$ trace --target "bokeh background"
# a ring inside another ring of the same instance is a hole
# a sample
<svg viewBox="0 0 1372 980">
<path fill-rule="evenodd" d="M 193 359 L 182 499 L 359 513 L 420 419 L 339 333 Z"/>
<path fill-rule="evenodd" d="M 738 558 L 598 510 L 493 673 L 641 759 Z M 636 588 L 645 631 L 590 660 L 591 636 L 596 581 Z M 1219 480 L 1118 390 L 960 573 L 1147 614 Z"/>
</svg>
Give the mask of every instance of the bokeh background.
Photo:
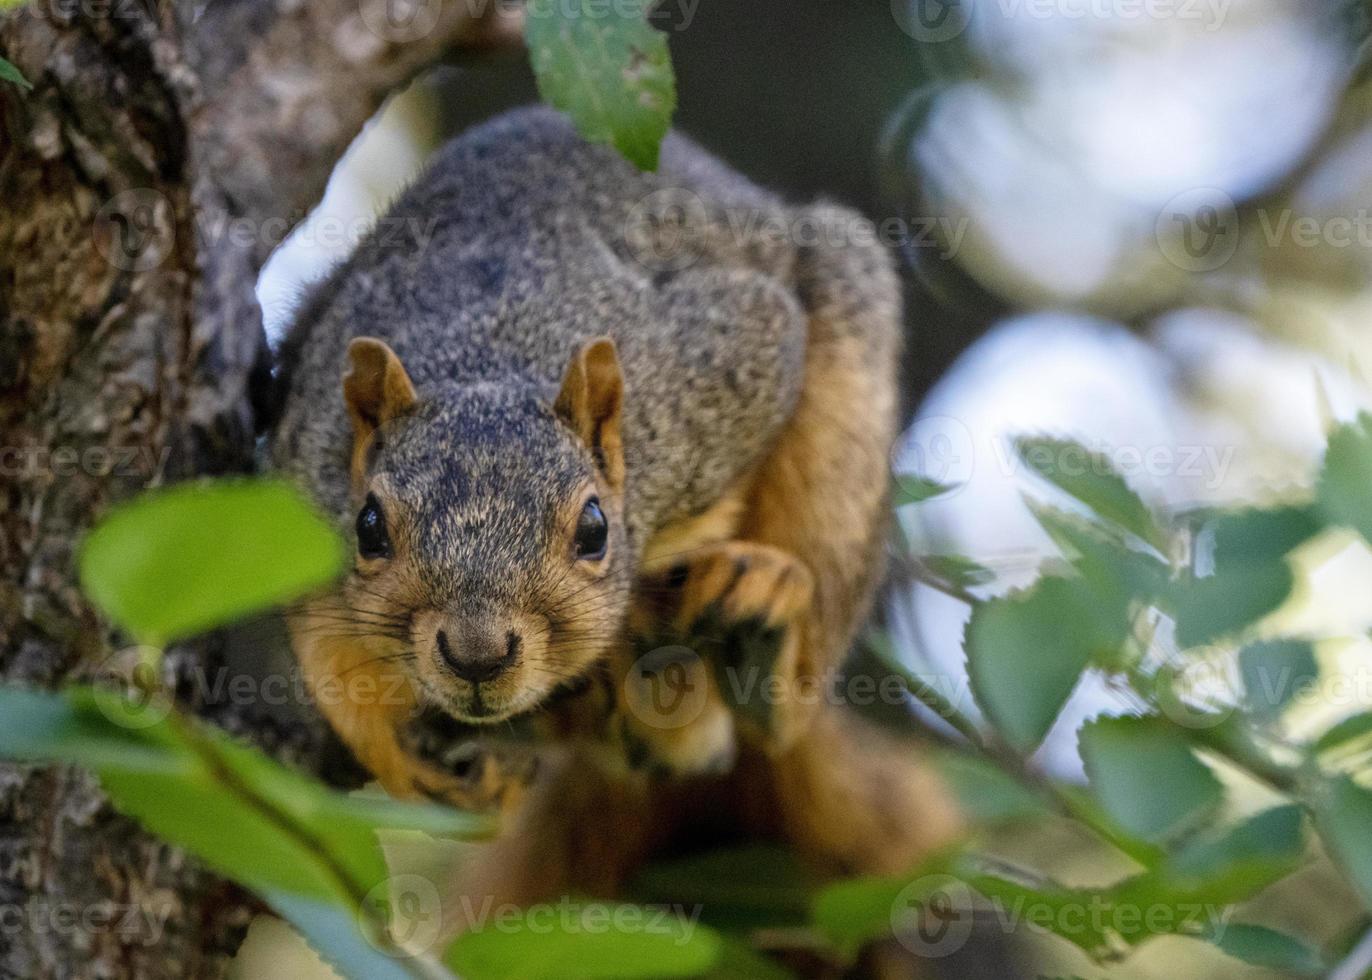
<svg viewBox="0 0 1372 980">
<path fill-rule="evenodd" d="M 1065 433 L 1106 454 L 1148 500 L 1173 508 L 1234 501 L 1273 502 L 1307 488 L 1329 424 L 1369 406 L 1372 348 L 1372 91 L 1364 65 L 1369 19 L 1366 3 L 1335 0 L 665 0 L 654 17 L 669 33 L 679 92 L 678 126 L 745 173 L 797 200 L 824 196 L 856 207 L 890 229 L 906 275 L 908 340 L 903 366 L 909 426 L 894 465 L 963 488 L 906 516 L 908 533 L 923 552 L 967 555 L 997 573 L 985 593 L 1025 584 L 1050 546 L 1023 501 L 1032 486 L 1005 440 L 1019 433 Z M 476 121 L 538 97 L 525 58 L 519 52 L 443 66 L 388 103 L 340 165 L 319 208 L 275 254 L 258 287 L 271 336 L 278 338 L 303 287 L 349 251 L 358 234 L 443 140 Z M 1278 615 L 1284 626 L 1327 636 L 1320 657 L 1372 666 L 1366 634 L 1372 623 L 1372 554 L 1351 539 L 1320 539 L 1297 555 L 1305 585 Z M 890 611 L 911 664 L 967 711 L 960 640 L 967 606 L 918 584 Z M 1265 898 L 1298 931 L 1331 939 L 1352 926 L 1344 886 L 1318 864 Z M 1160 939 L 1108 976 L 1269 976 L 1182 940 Z M 1004 851 L 1087 885 L 1113 876 L 1089 842 L 1048 830 L 1003 842 Z M 1069 779 L 1081 770 L 1072 733 L 1087 715 L 1132 707 L 1115 692 L 1087 681 L 1041 752 L 1044 765 Z M 309 951 L 290 946 L 282 925 L 261 921 L 240 962 L 241 976 L 303 976 Z M 1024 937 L 1022 955 L 1045 975 L 1104 975 L 1063 943 Z M 1358 705 L 1310 705 L 1310 725 Z M 450 853 L 406 860 L 452 860 Z"/>
</svg>

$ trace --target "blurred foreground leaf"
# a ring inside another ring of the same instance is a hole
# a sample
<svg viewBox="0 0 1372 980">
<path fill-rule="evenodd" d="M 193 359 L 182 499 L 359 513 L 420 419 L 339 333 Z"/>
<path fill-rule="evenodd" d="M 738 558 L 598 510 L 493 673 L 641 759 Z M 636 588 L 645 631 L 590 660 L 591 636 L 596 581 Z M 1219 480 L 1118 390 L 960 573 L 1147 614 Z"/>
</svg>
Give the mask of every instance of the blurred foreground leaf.
<svg viewBox="0 0 1372 980">
<path fill-rule="evenodd" d="M 1277 561 L 1320 532 L 1323 528 L 1318 510 L 1311 506 L 1292 506 L 1263 509 L 1247 509 L 1217 514 L 1202 526 L 1212 535 L 1215 567 L 1224 568 Z"/>
<path fill-rule="evenodd" d="M 707 921 L 721 928 L 783 927 L 805 923 L 818 882 L 793 852 L 779 845 L 760 845 L 726 848 L 687 857 L 654 862 L 638 874 L 631 886 L 631 896 L 645 903 L 702 908 Z"/>
<path fill-rule="evenodd" d="M 1301 807 L 1284 805 L 1260 812 L 1232 826 L 1199 835 L 1166 860 L 1145 882 L 1147 888 L 1187 894 L 1194 900 L 1217 905 L 1226 905 L 1249 898 L 1293 872 L 1305 862 L 1305 840 Z"/>
<path fill-rule="evenodd" d="M 1355 422 L 1340 426 L 1330 435 L 1322 472 L 1319 478 L 1317 492 L 1318 504 L 1326 520 L 1332 524 L 1349 527 L 1357 531 L 1368 541 L 1372 541 L 1372 496 L 1367 492 L 1372 483 L 1372 416 L 1364 413 Z"/>
<path fill-rule="evenodd" d="M 1043 817 L 1051 812 L 1042 799 L 1003 770 L 988 761 L 963 752 L 943 751 L 934 756 L 933 761 L 940 775 L 954 795 L 959 805 L 971 820 L 984 825 L 997 825 Z"/>
<path fill-rule="evenodd" d="M 1308 642 L 1292 640 L 1278 640 L 1251 644 L 1239 652 L 1239 664 L 1245 691 L 1245 703 L 1252 712 L 1261 717 L 1277 716 L 1292 699 L 1320 676 L 1312 645 Z"/>
<path fill-rule="evenodd" d="M 956 485 L 943 484 L 918 474 L 897 474 L 895 478 L 895 489 L 893 495 L 893 505 L 898 507 L 927 501 L 944 495 L 958 489 Z"/>
<path fill-rule="evenodd" d="M 1334 781 L 1329 791 L 1329 797 L 1321 808 L 1319 824 L 1334 856 L 1345 874 L 1357 887 L 1365 902 L 1372 903 L 1372 847 L 1367 846 L 1372 837 L 1372 792 L 1345 777 Z"/>
<path fill-rule="evenodd" d="M 1103 595 L 1084 579 L 1048 577 L 1040 579 L 1030 590 L 976 605 L 964 635 L 970 681 L 979 705 L 1011 744 L 1021 750 L 1031 750 L 1044 738 L 1084 671 L 1095 659 L 1111 660 L 1129 635 L 1129 596 L 1112 588 Z"/>
<path fill-rule="evenodd" d="M 1229 923 L 1218 928 L 1213 936 L 1209 937 L 1216 946 L 1228 955 L 1251 965 L 1283 973 L 1288 976 L 1313 976 L 1322 973 L 1325 968 L 1319 955 L 1307 945 L 1288 935 L 1260 925 Z"/>
<path fill-rule="evenodd" d="M 723 945 L 719 936 L 706 926 L 678 918 L 664 910 L 632 905 L 569 901 L 529 908 L 515 918 L 503 917 L 499 922 L 463 934 L 450 949 L 445 960 L 460 976 L 492 980 L 586 980 L 696 976 L 709 971 L 721 960 Z"/>
<path fill-rule="evenodd" d="M 1177 643 L 1184 648 L 1203 646 L 1243 631 L 1279 608 L 1289 597 L 1294 586 L 1294 576 L 1284 559 L 1267 563 L 1257 563 L 1217 569 L 1214 574 L 1198 578 L 1188 577 L 1175 582 L 1169 599 L 1176 621 Z"/>
<path fill-rule="evenodd" d="M 1100 517 L 1135 535 L 1164 554 L 1168 551 L 1167 537 L 1157 524 L 1148 508 L 1116 471 L 1108 458 L 1072 441 L 1045 437 L 1020 437 L 1015 440 L 1015 448 L 1022 459 L 1039 475 L 1092 510 Z"/>
<path fill-rule="evenodd" d="M 1329 729 L 1315 742 L 1314 749 L 1317 753 L 1327 752 L 1372 735 L 1372 713 L 1359 713 L 1342 720 Z"/>
<path fill-rule="evenodd" d="M 14 84 L 25 91 L 31 91 L 33 86 L 14 65 L 4 58 L 0 58 L 0 79 Z M 6 0 L 0 0 L 0 8 L 9 5 L 15 5 Z"/>
<path fill-rule="evenodd" d="M 362 930 L 376 910 L 369 905 L 385 900 L 388 874 L 375 833 L 381 829 L 419 829 L 467 837 L 487 835 L 492 829 L 488 820 L 445 808 L 352 798 L 282 765 L 213 728 L 181 716 L 156 699 L 139 705 L 105 689 L 71 688 L 60 695 L 0 687 L 0 757 L 21 761 L 73 763 L 94 770 L 115 806 L 169 842 L 184 847 L 220 873 L 259 893 L 323 946 L 345 936 L 344 946 L 373 950 L 377 964 L 338 963 L 350 976 L 408 976 L 409 971 L 380 967 L 386 960 L 368 943 Z"/>
<path fill-rule="evenodd" d="M 156 646 L 214 628 L 296 598 L 331 581 L 341 568 L 343 553 L 337 534 L 293 488 L 277 480 L 232 480 L 187 483 L 145 494 L 111 511 L 86 538 L 80 553 L 80 579 L 85 592 L 102 611 L 142 643 Z"/>
<path fill-rule="evenodd" d="M 1131 833 L 1148 841 L 1163 841 L 1190 827 L 1214 809 L 1222 801 L 1222 786 L 1209 768 L 1196 758 L 1184 735 L 1168 723 L 1156 718 L 1100 718 L 1083 726 L 1079 734 L 1080 750 L 1093 792 L 1117 823 Z"/>
</svg>

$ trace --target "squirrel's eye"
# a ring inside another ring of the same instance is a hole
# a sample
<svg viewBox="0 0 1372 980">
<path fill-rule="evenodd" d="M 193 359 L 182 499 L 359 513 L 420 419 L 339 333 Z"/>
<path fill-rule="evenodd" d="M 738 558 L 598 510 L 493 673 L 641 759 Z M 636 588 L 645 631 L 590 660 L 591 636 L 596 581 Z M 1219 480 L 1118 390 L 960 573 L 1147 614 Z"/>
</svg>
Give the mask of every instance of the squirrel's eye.
<svg viewBox="0 0 1372 980">
<path fill-rule="evenodd" d="M 605 554 L 608 537 L 608 524 L 597 498 L 591 498 L 585 505 L 579 517 L 574 539 L 575 557 L 580 560 L 596 560 L 602 558 Z"/>
<path fill-rule="evenodd" d="M 359 554 L 364 558 L 372 559 L 386 557 L 390 552 L 390 545 L 384 515 L 379 503 L 373 495 L 369 494 L 357 518 L 356 527 Z"/>
</svg>

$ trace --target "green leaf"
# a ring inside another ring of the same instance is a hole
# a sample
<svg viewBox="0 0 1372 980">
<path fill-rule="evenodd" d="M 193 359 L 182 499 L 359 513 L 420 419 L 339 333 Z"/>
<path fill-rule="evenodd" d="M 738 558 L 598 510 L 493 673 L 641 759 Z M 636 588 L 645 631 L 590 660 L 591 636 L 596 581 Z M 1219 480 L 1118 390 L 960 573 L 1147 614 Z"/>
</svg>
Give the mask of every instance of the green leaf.
<svg viewBox="0 0 1372 980">
<path fill-rule="evenodd" d="M 936 754 L 933 760 L 939 773 L 954 795 L 961 809 L 973 820 L 984 825 L 997 825 L 1041 818 L 1050 810 L 1038 795 L 1026 788 L 1004 771 L 991 763 L 963 752 L 944 751 Z"/>
<path fill-rule="evenodd" d="M 1340 426 L 1330 436 L 1323 467 L 1317 486 L 1317 502 L 1326 520 L 1331 524 L 1349 527 L 1359 532 L 1366 539 L 1372 542 L 1372 499 L 1367 492 L 1372 483 L 1372 415 L 1364 413 L 1353 423 Z"/>
<path fill-rule="evenodd" d="M 996 579 L 995 572 L 965 557 L 956 555 L 924 555 L 917 559 L 918 563 L 936 578 L 942 582 L 964 590 L 988 584 Z"/>
<path fill-rule="evenodd" d="M 794 980 L 795 975 L 771 959 L 755 951 L 744 941 L 724 936 L 722 955 L 716 966 L 703 976 L 700 980 Z"/>
<path fill-rule="evenodd" d="M 331 581 L 341 569 L 343 553 L 339 537 L 296 491 L 281 481 L 237 479 L 183 484 L 143 495 L 109 513 L 86 538 L 79 557 L 82 586 L 95 604 L 139 641 L 155 646 L 213 628 L 294 599 Z"/>
<path fill-rule="evenodd" d="M 1020 437 L 1015 440 L 1015 448 L 1022 459 L 1039 475 L 1089 508 L 1102 518 L 1124 529 L 1166 554 L 1168 549 L 1167 537 L 1158 526 L 1148 508 L 1115 470 L 1107 458 L 1072 441 L 1042 437 Z"/>
<path fill-rule="evenodd" d="M 181 716 L 160 700 L 133 703 L 108 690 L 73 688 L 59 694 L 0 687 L 0 757 L 24 761 L 74 763 L 95 771 L 115 807 L 163 838 L 190 851 L 220 873 L 257 892 L 299 929 L 324 957 L 349 976 L 367 980 L 434 975 L 381 952 L 392 944 L 381 934 L 389 907 L 390 878 L 376 836 L 380 829 L 421 829 L 471 837 L 490 834 L 488 820 L 440 808 L 349 797 L 291 770 L 213 728 Z"/>
<path fill-rule="evenodd" d="M 884 877 L 874 876 L 855 878 L 837 882 L 825 888 L 816 895 L 812 908 L 812 920 L 819 931 L 845 956 L 853 957 L 869 940 L 892 933 L 894 910 L 904 900 L 917 897 L 921 881 L 928 880 L 935 888 L 944 878 L 927 868 L 926 873 Z"/>
<path fill-rule="evenodd" d="M 802 924 L 806 919 L 818 882 L 790 850 L 778 846 L 756 845 L 716 850 L 690 857 L 654 862 L 641 871 L 630 886 L 630 896 L 645 903 L 701 908 L 711 924 L 731 929 Z"/>
<path fill-rule="evenodd" d="M 1294 937 L 1260 925 L 1229 923 L 1216 928 L 1209 940 L 1228 955 L 1248 964 L 1288 975 L 1318 975 L 1326 968 L 1317 952 Z"/>
<path fill-rule="evenodd" d="M 336 904 L 305 898 L 280 891 L 267 893 L 263 896 L 276 913 L 291 923 L 322 958 L 342 975 L 357 980 L 431 980 L 433 973 L 414 971 L 406 960 L 384 953 L 366 939 L 359 927 L 356 915 Z"/>
<path fill-rule="evenodd" d="M 1312 645 L 1308 641 L 1280 640 L 1252 644 L 1242 649 L 1239 654 L 1240 673 L 1243 679 L 1247 706 L 1257 715 L 1267 717 L 1279 715 L 1295 695 L 1318 678 L 1318 668 Z"/>
<path fill-rule="evenodd" d="M 1223 789 L 1211 770 L 1196 758 L 1184 736 L 1159 718 L 1099 718 L 1083 726 L 1079 735 L 1080 752 L 1094 793 L 1108 813 L 1127 831 L 1148 841 L 1164 841 L 1189 828 L 1220 805 Z"/>
<path fill-rule="evenodd" d="M 586 139 L 610 144 L 642 170 L 656 170 L 661 142 L 668 130 L 676 102 L 675 84 L 666 37 L 647 22 L 645 5 L 606 4 L 593 0 L 532 0 L 526 7 L 525 37 L 542 99 L 568 114 Z"/>
<path fill-rule="evenodd" d="M 1207 645 L 1248 628 L 1280 607 L 1289 597 L 1294 586 L 1294 576 L 1283 560 L 1268 564 L 1258 564 L 1218 568 L 1214 574 L 1201 578 L 1187 578 L 1175 582 L 1168 598 L 1176 623 L 1177 643 L 1184 648 Z"/>
<path fill-rule="evenodd" d="M 1031 512 L 1078 574 L 1102 592 L 1109 591 L 1117 597 L 1133 598 L 1150 602 L 1167 589 L 1170 571 L 1169 566 L 1151 555 L 1130 548 L 1108 533 L 1108 529 L 1083 518 L 1033 501 L 1028 501 Z"/>
<path fill-rule="evenodd" d="M 993 901 L 1002 915 L 1013 924 L 1037 925 L 1072 943 L 1097 959 L 1110 955 L 1115 926 L 1121 919 L 1107 894 L 1097 894 L 1088 890 L 1068 888 L 1053 882 L 1044 882 L 1032 886 L 994 874 L 978 874 L 967 878 L 969 884 L 985 897 Z M 1136 942 L 1138 937 L 1126 934 L 1126 938 Z"/>
<path fill-rule="evenodd" d="M 1196 900 L 1218 905 L 1226 905 L 1245 900 L 1295 871 L 1305 862 L 1305 841 L 1302 812 L 1299 806 L 1291 804 L 1265 810 L 1233 826 L 1207 833 L 1190 842 L 1157 870 L 1156 877 L 1169 891 L 1185 893 Z"/>
<path fill-rule="evenodd" d="M 982 603 L 974 608 L 966 630 L 965 645 L 972 690 L 986 714 L 1013 746 L 1026 752 L 1038 744 L 1047 733 L 1087 666 L 1095 660 L 1112 660 L 1129 635 L 1128 596 L 1112 588 L 1102 595 L 1086 579 L 1042 578 L 1030 590 Z"/>
<path fill-rule="evenodd" d="M 1372 713 L 1361 713 L 1345 718 L 1326 731 L 1314 744 L 1314 750 L 1318 753 L 1327 752 L 1354 741 L 1363 739 L 1372 734 Z"/>
<path fill-rule="evenodd" d="M 1372 903 L 1372 848 L 1367 847 L 1372 835 L 1372 792 L 1346 778 L 1340 778 L 1333 781 L 1328 798 L 1320 809 L 1319 825 L 1337 865 L 1359 890 L 1365 902 Z"/>
<path fill-rule="evenodd" d="M 1289 505 L 1270 509 L 1251 509 L 1219 513 L 1202 525 L 1213 539 L 1214 561 L 1217 568 L 1276 562 L 1323 530 L 1319 512 L 1312 506 Z"/>
<path fill-rule="evenodd" d="M 955 485 L 943 484 L 918 474 L 897 474 L 895 478 L 895 490 L 893 496 L 894 506 L 902 506 L 924 502 L 944 495 L 959 488 Z"/>
<path fill-rule="evenodd" d="M 721 960 L 723 949 L 719 936 L 707 927 L 643 906 L 567 900 L 554 905 L 536 905 L 460 936 L 444 958 L 459 975 L 490 980 L 541 980 L 696 976 L 713 968 Z"/>
<path fill-rule="evenodd" d="M 31 91 L 33 86 L 12 63 L 0 57 L 0 80 L 11 82 L 26 91 Z"/>
<path fill-rule="evenodd" d="M 325 901 L 355 900 L 386 878 L 375 831 L 388 827 L 443 826 L 448 833 L 476 836 L 490 833 L 489 821 L 455 812 L 440 822 L 427 806 L 406 817 L 406 805 L 350 798 L 233 740 L 217 729 L 180 716 L 158 702 L 122 704 L 110 711 L 118 696 L 109 691 L 73 687 L 61 695 L 0 687 L 0 757 L 26 761 L 55 761 L 79 764 L 96 772 L 115 806 L 171 842 L 189 849 L 217 870 L 249 888 L 269 894 L 279 892 Z"/>
</svg>

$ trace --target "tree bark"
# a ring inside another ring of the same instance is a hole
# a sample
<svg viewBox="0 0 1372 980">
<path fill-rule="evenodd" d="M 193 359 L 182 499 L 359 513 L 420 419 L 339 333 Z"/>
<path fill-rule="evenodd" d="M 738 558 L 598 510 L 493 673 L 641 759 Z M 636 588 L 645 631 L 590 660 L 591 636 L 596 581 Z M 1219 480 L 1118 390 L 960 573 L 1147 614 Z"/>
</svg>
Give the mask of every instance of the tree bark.
<svg viewBox="0 0 1372 980">
<path fill-rule="evenodd" d="M 146 487 L 191 476 L 248 471 L 270 364 L 253 286 L 266 255 L 319 197 L 335 161 L 390 90 L 452 49 L 511 43 L 518 24 L 499 4 L 406 0 L 225 0 L 155 5 L 149 0 L 43 0 L 0 17 L 0 52 L 35 85 L 30 93 L 0 82 L 0 639 L 0 681 L 46 687 L 90 676 L 126 642 L 99 619 L 80 595 L 74 565 L 80 536 L 110 505 Z M 236 948 L 254 906 L 248 897 L 111 810 L 94 778 L 77 768 L 0 766 L 0 977 L 217 977 Z M 172 650 L 169 669 L 183 676 L 223 654 L 222 643 L 207 641 Z M 234 729 L 255 730 L 238 708 L 197 704 Z"/>
</svg>

